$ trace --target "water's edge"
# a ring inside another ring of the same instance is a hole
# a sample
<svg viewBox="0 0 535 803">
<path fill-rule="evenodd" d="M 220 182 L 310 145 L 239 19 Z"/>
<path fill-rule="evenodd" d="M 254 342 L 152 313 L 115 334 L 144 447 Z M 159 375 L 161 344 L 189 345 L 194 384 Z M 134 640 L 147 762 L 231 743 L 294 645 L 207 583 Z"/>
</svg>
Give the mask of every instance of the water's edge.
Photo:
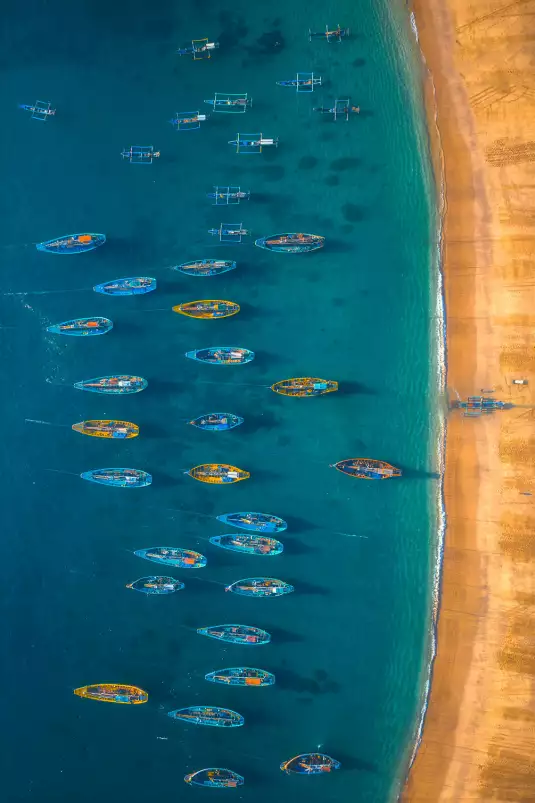
<svg viewBox="0 0 535 803">
<path fill-rule="evenodd" d="M 436 425 L 434 439 L 437 468 L 440 474 L 435 497 L 436 536 L 430 547 L 431 616 L 426 650 L 427 656 L 422 664 L 420 698 L 421 702 L 412 737 L 406 749 L 405 757 L 392 791 L 392 797 L 399 800 L 421 744 L 431 691 L 434 665 L 437 652 L 438 622 L 440 612 L 442 573 L 447 516 L 444 496 L 445 462 L 447 435 L 447 420 L 446 409 L 443 402 L 447 385 L 447 328 L 443 265 L 443 233 L 447 204 L 443 152 L 437 117 L 436 90 L 432 75 L 420 45 L 419 36 L 415 15 L 407 0 L 406 11 L 414 38 L 410 45 L 416 48 L 420 66 L 420 72 L 412 88 L 418 95 L 414 102 L 424 106 L 427 122 L 426 157 L 431 165 L 434 182 L 436 210 L 435 238 L 432 242 L 434 255 L 430 264 L 430 291 L 434 293 L 434 313 L 431 318 L 433 328 L 432 345 L 436 347 L 431 355 L 435 378 L 434 384 Z M 425 92 L 426 85 L 430 88 L 430 93 Z"/>
</svg>

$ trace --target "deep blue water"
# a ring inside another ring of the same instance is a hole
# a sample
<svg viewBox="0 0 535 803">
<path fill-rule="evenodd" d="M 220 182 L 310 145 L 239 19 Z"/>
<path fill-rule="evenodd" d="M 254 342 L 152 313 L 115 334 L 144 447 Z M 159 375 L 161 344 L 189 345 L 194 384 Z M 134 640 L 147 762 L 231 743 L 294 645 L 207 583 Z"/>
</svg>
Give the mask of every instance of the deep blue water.
<svg viewBox="0 0 535 803">
<path fill-rule="evenodd" d="M 183 787 L 183 774 L 207 766 L 228 766 L 245 775 L 246 787 L 231 794 L 243 801 L 287 801 L 305 787 L 309 800 L 386 802 L 406 760 L 419 711 L 427 639 L 435 492 L 432 235 L 434 219 L 425 134 L 406 19 L 387 13 L 386 2 L 282 4 L 139 2 L 31 0 L 4 9 L 0 86 L 2 207 L 0 234 L 3 293 L 1 311 L 2 370 L 3 470 L 3 614 L 4 792 L 9 803 L 128 800 L 217 794 Z M 242 508 L 272 512 L 289 521 L 283 556 L 264 560 L 216 550 L 205 539 L 226 531 L 212 516 Z M 166 543 L 207 553 L 210 564 L 192 577 L 177 570 L 187 589 L 173 596 L 148 599 L 124 586 L 152 569 L 130 551 Z M 274 255 L 253 247 L 216 248 L 206 230 L 222 221 L 241 221 L 258 236 L 287 230 L 319 232 L 328 238 L 322 252 L 301 256 Z M 197 132 L 175 133 L 166 122 L 177 111 L 200 109 L 214 91 L 248 91 L 255 103 L 245 117 L 215 115 Z M 165 717 L 168 710 L 193 704 L 225 705 L 244 714 L 247 726 L 228 733 L 184 726 Z M 271 646 L 255 648 L 226 647 L 197 636 L 189 627 L 235 621 L 262 626 L 274 634 Z M 149 704 L 139 707 L 106 706 L 75 698 L 73 687 L 103 681 L 132 683 L 149 690 Z M 142 374 L 151 382 L 147 392 L 117 400 L 73 390 L 76 380 L 114 372 Z M 128 492 L 87 484 L 72 474 L 109 465 L 141 467 L 154 475 L 152 487 Z M 385 483 L 354 482 L 328 465 L 355 455 L 383 458 L 405 469 L 404 479 Z M 239 690 L 205 684 L 206 671 L 239 664 L 260 666 L 278 674 L 275 688 Z M 106 231 L 109 242 L 94 253 L 62 258 L 36 252 L 33 242 L 77 231 Z M 279 600 L 249 600 L 222 592 L 228 581 L 265 573 L 294 583 L 297 592 Z M 285 777 L 277 769 L 282 759 L 319 748 L 343 761 L 344 770 L 326 778 Z M 339 380 L 341 392 L 312 400 L 281 399 L 264 386 L 303 373 Z M 85 438 L 69 429 L 75 421 L 110 417 L 138 422 L 142 437 L 122 444 Z M 219 344 L 244 345 L 258 354 L 252 365 L 226 369 L 195 364 L 183 358 L 185 350 Z M 45 325 L 85 314 L 111 316 L 116 326 L 106 337 L 78 340 L 47 335 Z M 223 321 L 197 321 L 174 315 L 169 308 L 182 301 L 209 297 L 237 300 L 241 314 Z M 208 461 L 229 462 L 251 471 L 251 480 L 224 488 L 196 484 L 183 470 Z M 144 298 L 109 299 L 90 291 L 97 282 L 135 274 L 157 276 L 160 289 Z M 204 255 L 238 259 L 238 270 L 212 279 L 188 279 L 168 267 Z M 244 415 L 245 425 L 229 433 L 203 433 L 184 422 L 211 409 Z M 252 201 L 224 212 L 211 206 L 205 195 L 214 184 L 231 182 L 253 191 Z M 239 130 L 280 137 L 280 148 L 241 158 L 226 143 Z M 176 46 L 203 34 L 222 43 L 213 60 L 196 63 L 174 55 Z M 335 125 L 310 110 L 339 96 L 361 106 L 361 115 Z M 274 85 L 299 69 L 323 75 L 324 85 L 312 98 Z M 153 144 L 163 155 L 150 167 L 129 166 L 118 154 L 132 144 Z M 308 41 L 307 31 L 340 22 L 354 32 L 342 45 Z M 16 107 L 49 98 L 58 114 L 43 126 Z M 52 422 L 55 427 L 24 422 L 28 418 Z"/>
</svg>

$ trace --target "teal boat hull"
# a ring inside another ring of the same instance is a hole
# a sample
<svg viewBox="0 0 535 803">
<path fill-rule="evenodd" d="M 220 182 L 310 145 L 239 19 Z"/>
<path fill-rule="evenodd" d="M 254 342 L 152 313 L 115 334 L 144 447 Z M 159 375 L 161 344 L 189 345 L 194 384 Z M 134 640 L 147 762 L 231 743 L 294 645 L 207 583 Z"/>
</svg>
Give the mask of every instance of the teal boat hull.
<svg viewBox="0 0 535 803">
<path fill-rule="evenodd" d="M 119 468 L 115 469 L 106 468 L 83 472 L 80 476 L 84 479 L 94 483 L 116 487 L 131 488 L 146 487 L 152 483 L 152 476 L 143 470 Z M 107 472 L 112 472 L 108 479 Z"/>
<path fill-rule="evenodd" d="M 269 514 L 254 512 L 237 512 L 217 516 L 217 520 L 238 528 L 250 531 L 268 533 L 281 532 L 287 529 L 287 523 L 280 518 Z M 243 521 L 244 518 L 251 521 Z"/>
<path fill-rule="evenodd" d="M 37 251 L 59 254 L 76 254 L 94 250 L 106 242 L 106 234 L 84 233 L 82 234 L 74 234 L 66 235 L 36 244 Z M 90 241 L 79 241 L 79 237 L 91 237 Z"/>
<path fill-rule="evenodd" d="M 140 392 L 148 387 L 148 381 L 144 378 L 131 375 L 112 375 L 108 376 L 104 376 L 73 383 L 74 388 L 90 392 L 112 395 L 125 395 Z"/>
<path fill-rule="evenodd" d="M 239 644 L 251 646 L 266 644 L 271 641 L 271 635 L 267 632 L 259 628 L 237 624 L 225 624 L 223 625 L 211 626 L 197 629 L 197 633 L 222 642 Z"/>
<path fill-rule="evenodd" d="M 85 336 L 96 336 L 105 334 L 113 328 L 113 322 L 106 318 L 97 317 L 95 318 L 89 318 L 73 319 L 49 326 L 45 329 L 50 333 L 58 334 L 68 336 L 74 336 L 78 337 Z M 90 321 L 95 322 L 95 326 L 89 327 L 86 325 Z"/>
</svg>

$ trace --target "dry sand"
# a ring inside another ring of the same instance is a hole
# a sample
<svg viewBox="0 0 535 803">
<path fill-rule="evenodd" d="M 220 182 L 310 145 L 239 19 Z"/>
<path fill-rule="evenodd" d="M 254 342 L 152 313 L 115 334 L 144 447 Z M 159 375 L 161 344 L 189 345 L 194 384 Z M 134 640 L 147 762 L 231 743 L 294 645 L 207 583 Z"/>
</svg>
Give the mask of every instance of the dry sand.
<svg viewBox="0 0 535 803">
<path fill-rule="evenodd" d="M 515 408 L 476 420 L 449 414 L 445 493 L 448 520 L 438 634 L 438 652 L 422 743 L 404 791 L 403 800 L 418 803 L 481 801 L 535 803 L 535 206 L 535 0 L 413 0 L 422 49 L 435 85 L 447 196 L 447 208 L 444 235 L 444 261 L 448 340 L 448 395 L 478 393 L 481 388 L 494 388 L 496 398 L 514 403 Z M 516 378 L 529 379 L 529 386 L 513 385 Z"/>
</svg>

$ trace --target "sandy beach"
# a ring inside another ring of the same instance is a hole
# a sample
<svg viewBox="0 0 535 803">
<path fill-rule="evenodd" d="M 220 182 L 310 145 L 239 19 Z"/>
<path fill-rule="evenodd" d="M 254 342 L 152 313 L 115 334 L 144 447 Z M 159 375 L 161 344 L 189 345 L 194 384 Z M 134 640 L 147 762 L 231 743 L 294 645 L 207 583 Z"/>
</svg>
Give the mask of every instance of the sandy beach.
<svg viewBox="0 0 535 803">
<path fill-rule="evenodd" d="M 479 801 L 535 801 L 535 412 L 535 35 L 535 0 L 416 0 L 413 4 L 421 46 L 430 74 L 427 90 L 430 128 L 434 128 L 433 84 L 435 89 L 438 133 L 433 132 L 436 168 L 443 166 L 446 188 L 446 209 L 443 246 L 447 324 L 448 398 L 493 389 L 495 398 L 512 403 L 514 408 L 479 419 L 468 419 L 453 411 L 448 418 L 445 490 L 447 524 L 438 633 L 438 650 L 422 742 L 402 797 L 412 803 Z M 528 379 L 528 385 L 513 384 L 514 379 Z"/>
</svg>

